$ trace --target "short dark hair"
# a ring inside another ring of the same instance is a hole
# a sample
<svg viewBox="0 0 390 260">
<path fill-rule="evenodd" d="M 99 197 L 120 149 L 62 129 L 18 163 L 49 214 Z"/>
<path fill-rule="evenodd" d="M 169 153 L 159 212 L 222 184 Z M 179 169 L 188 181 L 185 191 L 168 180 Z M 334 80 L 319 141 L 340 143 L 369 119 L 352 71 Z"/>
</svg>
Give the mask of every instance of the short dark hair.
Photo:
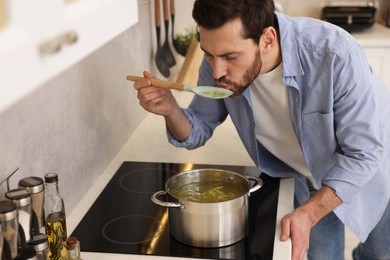
<svg viewBox="0 0 390 260">
<path fill-rule="evenodd" d="M 275 8 L 273 0 L 196 0 L 193 7 L 192 15 L 198 26 L 208 29 L 216 29 L 224 25 L 225 23 L 237 18 L 240 18 L 244 27 L 243 37 L 253 39 L 257 44 L 265 28 L 271 26 L 275 27 L 276 16 L 275 15 Z"/>
</svg>

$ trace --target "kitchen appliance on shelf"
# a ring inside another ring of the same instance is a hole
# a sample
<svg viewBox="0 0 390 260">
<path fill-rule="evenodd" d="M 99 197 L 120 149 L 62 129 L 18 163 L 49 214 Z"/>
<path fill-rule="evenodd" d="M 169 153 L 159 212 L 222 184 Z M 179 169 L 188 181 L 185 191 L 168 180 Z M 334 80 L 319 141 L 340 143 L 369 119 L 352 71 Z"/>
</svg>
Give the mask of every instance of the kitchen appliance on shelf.
<svg viewBox="0 0 390 260">
<path fill-rule="evenodd" d="M 257 191 L 250 194 L 249 201 L 249 212 L 248 216 L 249 232 L 245 238 L 232 245 L 213 248 L 202 248 L 186 245 L 176 240 L 170 235 L 168 209 L 154 204 L 151 200 L 151 196 L 156 192 L 165 188 L 166 181 L 171 177 L 179 173 L 193 169 L 222 169 L 246 175 L 259 176 L 259 172 L 256 167 L 211 165 L 147 162 L 135 162 L 125 161 L 120 167 L 91 207 L 71 235 L 77 237 L 81 245 L 81 250 L 87 252 L 110 253 L 163 256 L 168 257 L 183 257 L 217 259 L 272 259 L 276 221 L 277 205 L 279 190 L 279 179 L 272 178 L 264 175 L 260 175 L 264 185 Z"/>
<path fill-rule="evenodd" d="M 339 26 L 349 32 L 370 28 L 375 22 L 376 7 L 367 5 L 368 6 L 360 6 L 358 5 L 354 6 L 346 5 L 344 6 L 324 6 L 322 9 L 321 19 L 326 21 Z"/>
</svg>

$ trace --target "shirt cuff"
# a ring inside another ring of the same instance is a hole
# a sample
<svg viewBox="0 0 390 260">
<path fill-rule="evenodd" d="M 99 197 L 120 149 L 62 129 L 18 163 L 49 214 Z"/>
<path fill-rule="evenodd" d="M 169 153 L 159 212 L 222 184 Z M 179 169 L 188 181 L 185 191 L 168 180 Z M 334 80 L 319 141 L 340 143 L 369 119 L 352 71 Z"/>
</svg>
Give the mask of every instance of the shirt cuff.
<svg viewBox="0 0 390 260">
<path fill-rule="evenodd" d="M 322 183 L 322 184 L 326 185 L 334 190 L 337 196 L 345 203 L 349 203 L 355 195 L 356 194 L 358 193 L 359 189 L 358 185 L 352 183 L 345 180 L 341 180 L 341 178 L 336 176 L 343 176 L 347 174 L 343 174 L 342 170 L 337 169 L 333 169 L 331 174 L 330 175 L 334 176 L 333 178 L 328 176 Z"/>
<path fill-rule="evenodd" d="M 176 147 L 181 148 L 191 149 L 195 149 L 197 146 L 197 142 L 195 137 L 193 133 L 194 131 L 194 126 L 193 122 L 194 120 L 193 116 L 189 113 L 187 109 L 183 109 L 183 111 L 187 117 L 191 124 L 192 128 L 192 130 L 188 138 L 185 140 L 181 142 L 174 138 L 174 137 L 168 128 L 167 126 L 166 129 L 167 137 L 169 142 L 170 143 Z"/>
</svg>

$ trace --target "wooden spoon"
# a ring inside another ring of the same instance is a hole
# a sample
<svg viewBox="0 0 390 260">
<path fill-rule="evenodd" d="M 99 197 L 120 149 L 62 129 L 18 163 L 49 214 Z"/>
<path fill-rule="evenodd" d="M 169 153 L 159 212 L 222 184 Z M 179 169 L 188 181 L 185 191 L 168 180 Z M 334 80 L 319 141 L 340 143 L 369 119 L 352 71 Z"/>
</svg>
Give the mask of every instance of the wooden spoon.
<svg viewBox="0 0 390 260">
<path fill-rule="evenodd" d="M 227 89 L 219 88 L 220 87 L 204 86 L 187 86 L 183 84 L 161 80 L 153 78 L 146 78 L 138 76 L 127 76 L 127 80 L 132 81 L 137 81 L 146 79 L 150 80 L 153 86 L 156 86 L 162 88 L 169 89 L 173 89 L 183 91 L 188 91 L 204 97 L 209 98 L 217 99 L 226 98 L 232 95 L 234 93 L 233 92 Z"/>
</svg>

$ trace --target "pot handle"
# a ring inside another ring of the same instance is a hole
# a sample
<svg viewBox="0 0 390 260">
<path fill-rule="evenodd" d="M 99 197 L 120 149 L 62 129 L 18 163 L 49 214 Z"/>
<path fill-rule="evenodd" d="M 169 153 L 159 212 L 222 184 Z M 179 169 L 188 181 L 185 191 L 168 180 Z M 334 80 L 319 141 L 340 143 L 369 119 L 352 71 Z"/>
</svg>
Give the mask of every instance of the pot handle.
<svg viewBox="0 0 390 260">
<path fill-rule="evenodd" d="M 258 190 L 262 187 L 263 183 L 261 179 L 259 177 L 253 176 L 248 176 L 250 175 L 244 177 L 250 181 L 254 181 L 255 184 L 254 185 L 249 191 L 249 193 L 250 193 L 254 192 Z"/>
<path fill-rule="evenodd" d="M 159 197 L 167 194 L 168 193 L 164 190 L 156 192 L 151 196 L 152 203 L 153 202 L 158 205 L 161 206 L 169 208 L 181 208 L 181 209 L 185 206 L 181 204 L 180 203 L 170 202 L 163 201 L 157 198 Z"/>
</svg>

